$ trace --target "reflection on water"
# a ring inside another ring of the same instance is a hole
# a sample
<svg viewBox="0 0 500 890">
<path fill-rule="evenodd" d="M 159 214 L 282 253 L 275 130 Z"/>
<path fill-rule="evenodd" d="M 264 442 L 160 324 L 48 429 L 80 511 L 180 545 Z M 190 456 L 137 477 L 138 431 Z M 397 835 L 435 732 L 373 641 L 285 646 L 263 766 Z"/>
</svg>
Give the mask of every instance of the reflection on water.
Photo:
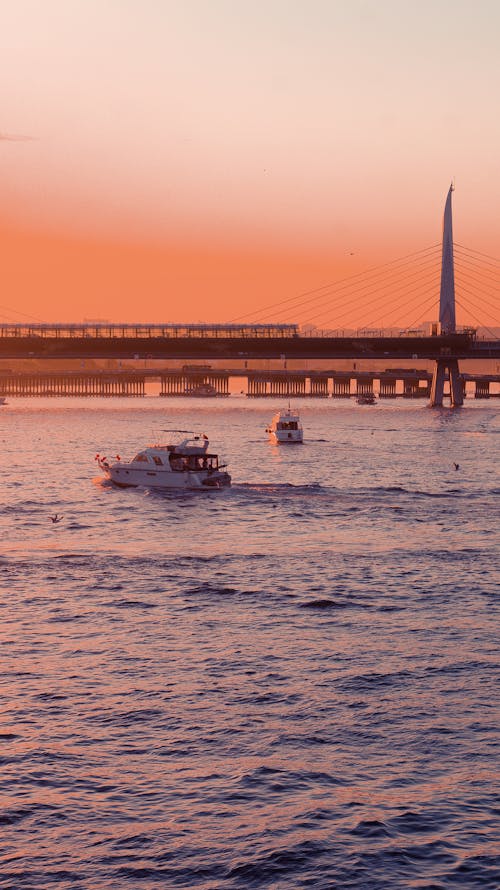
<svg viewBox="0 0 500 890">
<path fill-rule="evenodd" d="M 495 888 L 500 885 L 495 839 L 497 641 L 495 627 L 499 581 L 497 516 L 500 485 L 495 459 L 500 415 L 495 407 L 474 405 L 449 413 L 393 403 L 365 409 L 352 405 L 299 403 L 307 441 L 301 449 L 270 448 L 264 430 L 275 404 L 232 400 L 210 405 L 185 400 L 166 406 L 150 398 L 142 401 L 13 400 L 1 417 L 4 470 L 1 498 L 2 725 L 0 729 L 2 850 L 0 886 L 102 889 L 163 887 L 238 888 Z M 113 488 L 96 475 L 95 452 L 131 455 L 158 427 L 167 425 L 207 432 L 216 450 L 227 458 L 235 485 L 228 491 L 177 494 Z M 65 518 L 55 526 L 49 519 L 56 511 Z"/>
</svg>

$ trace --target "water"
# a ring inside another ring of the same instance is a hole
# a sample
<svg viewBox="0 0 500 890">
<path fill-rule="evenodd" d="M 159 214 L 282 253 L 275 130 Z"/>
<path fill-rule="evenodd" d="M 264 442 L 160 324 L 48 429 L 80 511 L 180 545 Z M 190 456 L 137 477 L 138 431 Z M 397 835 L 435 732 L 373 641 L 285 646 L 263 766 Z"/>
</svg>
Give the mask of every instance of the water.
<svg viewBox="0 0 500 890">
<path fill-rule="evenodd" d="M 470 403 L 461 411 L 427 410 L 422 403 L 387 402 L 370 408 L 339 402 L 298 402 L 307 443 L 289 448 L 268 446 L 264 430 L 279 402 L 230 400 L 13 400 L 0 413 L 3 458 L 0 517 L 2 645 L 0 755 L 0 888 L 69 888 L 73 890 L 290 888 L 498 888 L 497 701 L 498 528 L 500 412 L 496 404 Z M 94 453 L 129 456 L 167 426 L 208 432 L 213 446 L 228 460 L 234 483 L 229 491 L 177 494 L 115 489 L 97 475 Z M 55 526 L 49 519 L 56 511 L 65 518 Z"/>
</svg>

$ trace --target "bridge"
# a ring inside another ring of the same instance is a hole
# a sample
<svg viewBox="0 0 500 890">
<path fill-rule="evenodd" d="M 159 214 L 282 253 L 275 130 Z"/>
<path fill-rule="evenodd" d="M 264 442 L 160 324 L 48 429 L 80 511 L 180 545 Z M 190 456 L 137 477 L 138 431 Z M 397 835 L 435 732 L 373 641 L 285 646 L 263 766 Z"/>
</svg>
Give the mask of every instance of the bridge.
<svg viewBox="0 0 500 890">
<path fill-rule="evenodd" d="M 173 360 L 294 359 L 356 359 L 371 358 L 412 359 L 416 358 L 437 360 L 446 355 L 457 359 L 478 358 L 500 358 L 500 341 L 477 339 L 473 331 L 449 332 L 433 336 L 406 334 L 399 336 L 370 335 L 338 336 L 303 334 L 292 324 L 278 334 L 274 326 L 256 331 L 254 326 L 233 328 L 225 325 L 187 328 L 183 326 L 153 326 L 121 325 L 84 328 L 80 326 L 37 326 L 5 325 L 0 328 L 0 359 L 30 358 L 43 359 L 114 359 L 121 360 L 156 359 Z"/>
<path fill-rule="evenodd" d="M 252 362 L 279 361 L 281 374 L 290 379 L 286 394 L 302 391 L 296 371 L 288 370 L 287 363 L 299 360 L 359 360 L 411 362 L 425 360 L 435 363 L 429 391 L 431 406 L 443 405 L 445 381 L 449 381 L 451 406 L 461 406 L 464 396 L 464 377 L 460 374 L 459 361 L 500 359 L 500 340 L 490 331 L 491 336 L 479 338 L 473 328 L 458 328 L 456 324 L 455 264 L 452 228 L 451 187 L 445 205 L 440 271 L 439 321 L 425 327 L 413 325 L 396 332 L 372 327 L 355 331 L 320 329 L 313 325 L 281 324 L 273 322 L 249 323 L 239 320 L 229 324 L 10 324 L 0 324 L 0 360 L 30 359 L 45 360 L 114 360 L 119 363 L 153 360 L 214 363 L 238 361 L 248 379 Z M 416 282 L 424 281 L 428 287 L 424 294 L 423 310 L 428 312 L 429 300 L 427 293 L 434 288 L 427 265 L 436 252 L 435 247 L 417 254 Z M 369 285 L 353 282 L 340 284 L 335 293 L 336 307 L 347 309 L 346 296 L 350 288 L 355 296 Z M 313 307 L 317 317 L 325 303 L 325 289 L 302 296 L 303 302 L 287 308 Z M 461 300 L 470 300 L 478 267 L 478 262 L 468 261 L 466 282 Z M 0 395 L 17 393 L 14 376 L 4 371 L 0 379 Z M 141 393 L 142 384 L 123 387 L 123 370 L 116 370 L 116 392 Z M 34 394 L 41 390 L 50 391 L 50 386 L 43 386 L 39 373 L 32 374 L 25 388 Z M 380 300 L 380 281 L 372 276 L 367 307 Z M 187 390 L 198 384 L 200 374 L 194 371 L 191 376 L 184 374 Z M 404 258 L 394 266 L 408 279 L 409 262 Z M 323 385 L 310 383 L 309 394 L 325 390 Z M 494 264 L 488 261 L 488 265 L 489 283 L 496 272 Z M 100 385 L 94 382 L 89 384 L 91 391 L 100 392 Z M 218 383 L 214 388 L 216 393 L 225 394 L 225 384 L 220 388 Z M 408 299 L 408 285 L 401 291 L 402 299 Z M 82 383 L 76 391 L 86 393 L 87 387 Z M 178 388 L 173 382 L 168 392 L 177 392 Z M 218 376 L 221 380 L 227 379 L 228 372 Z M 73 383 L 65 387 L 74 394 Z M 473 253 L 472 260 L 478 260 L 481 255 Z M 276 387 L 271 382 L 270 390 L 273 394 Z"/>
<path fill-rule="evenodd" d="M 230 382 L 236 382 L 238 387 L 245 386 L 248 397 L 274 397 L 347 398 L 379 394 L 379 398 L 430 398 L 433 374 L 423 369 L 393 368 L 377 371 L 351 370 L 293 371 L 245 370 L 238 368 L 220 370 L 207 366 L 197 365 L 174 370 L 52 371 L 0 371 L 0 393 L 4 396 L 71 396 L 82 397 L 145 396 L 152 381 L 159 385 L 159 395 L 164 397 L 195 396 L 224 397 L 230 394 Z M 500 395 L 500 391 L 492 391 L 491 384 L 500 389 L 500 375 L 478 375 L 462 374 L 461 379 L 464 398 L 467 390 L 477 398 L 484 399 Z"/>
</svg>

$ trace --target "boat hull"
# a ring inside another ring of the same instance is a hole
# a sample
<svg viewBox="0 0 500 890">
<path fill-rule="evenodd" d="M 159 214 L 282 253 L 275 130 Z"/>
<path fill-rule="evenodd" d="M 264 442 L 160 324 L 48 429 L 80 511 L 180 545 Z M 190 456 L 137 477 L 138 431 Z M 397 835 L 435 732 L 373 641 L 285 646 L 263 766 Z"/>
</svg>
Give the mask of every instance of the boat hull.
<svg viewBox="0 0 500 890">
<path fill-rule="evenodd" d="M 300 431 L 273 431 L 270 435 L 270 442 L 277 445 L 284 444 L 303 444 L 303 437 Z"/>
<path fill-rule="evenodd" d="M 119 466 L 115 464 L 108 467 L 100 466 L 104 473 L 114 484 L 121 488 L 138 487 L 163 490 L 197 490 L 201 491 L 214 490 L 229 487 L 231 483 L 231 478 L 229 474 L 216 471 L 212 473 L 204 472 L 194 472 L 190 471 L 177 473 L 169 471 L 154 471 L 130 468 L 125 463 Z"/>
</svg>

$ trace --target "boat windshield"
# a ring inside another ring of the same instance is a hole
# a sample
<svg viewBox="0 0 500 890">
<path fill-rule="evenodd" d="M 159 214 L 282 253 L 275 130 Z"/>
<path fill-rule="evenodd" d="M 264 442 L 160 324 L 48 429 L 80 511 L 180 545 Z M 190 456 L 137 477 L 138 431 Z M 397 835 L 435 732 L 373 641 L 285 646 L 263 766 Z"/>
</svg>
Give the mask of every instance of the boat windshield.
<svg viewBox="0 0 500 890">
<path fill-rule="evenodd" d="M 287 430 L 295 430 L 299 429 L 299 426 L 297 421 L 281 421 L 278 425 L 278 429 Z"/>
</svg>

